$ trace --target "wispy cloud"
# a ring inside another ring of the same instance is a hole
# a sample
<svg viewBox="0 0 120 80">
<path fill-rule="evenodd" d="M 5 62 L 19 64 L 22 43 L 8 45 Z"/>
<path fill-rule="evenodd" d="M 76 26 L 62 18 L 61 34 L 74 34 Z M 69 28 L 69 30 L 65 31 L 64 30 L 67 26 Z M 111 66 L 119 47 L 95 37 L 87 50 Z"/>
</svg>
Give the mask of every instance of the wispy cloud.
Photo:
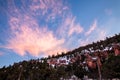
<svg viewBox="0 0 120 80">
<path fill-rule="evenodd" d="M 59 27 L 56 32 L 57 32 L 57 36 L 59 36 L 59 37 L 64 39 L 65 40 L 64 44 L 64 48 L 65 47 L 69 50 L 73 50 L 74 48 L 79 47 L 79 43 L 77 41 L 79 38 L 78 37 L 83 34 L 84 29 L 83 26 L 80 25 L 80 23 L 78 23 L 75 17 L 76 16 L 74 16 L 70 14 L 68 14 L 63 20 L 61 24 L 60 23 Z"/>
<path fill-rule="evenodd" d="M 105 39 L 107 35 L 107 31 L 106 30 L 102 30 L 98 29 L 98 36 L 97 40 L 104 40 Z"/>
<path fill-rule="evenodd" d="M 37 22 L 33 19 L 28 16 L 24 16 L 24 18 L 17 18 L 11 17 L 9 23 L 11 27 L 12 31 L 12 32 L 14 36 L 10 37 L 12 38 L 7 41 L 9 42 L 7 46 L 10 50 L 11 49 L 17 53 L 23 56 L 27 52 L 34 56 L 38 56 L 41 53 L 45 53 L 51 50 L 56 49 L 59 47 L 60 47 L 60 45 L 64 43 L 64 39 L 61 39 L 59 40 L 55 37 L 54 36 L 51 30 L 50 32 L 47 28 L 47 27 L 40 28 Z"/>
<path fill-rule="evenodd" d="M 75 17 L 72 19 L 67 21 L 67 23 L 68 23 L 70 27 L 68 33 L 69 37 L 70 36 L 74 33 L 77 33 L 78 34 L 82 32 L 83 30 L 83 29 L 78 22 L 76 25 L 75 21 Z"/>
<path fill-rule="evenodd" d="M 91 25 L 89 30 L 84 34 L 86 35 L 90 35 L 92 32 L 93 31 L 95 30 L 97 25 L 97 21 L 95 20 L 92 25 Z"/>
<path fill-rule="evenodd" d="M 88 39 L 90 38 L 85 38 L 87 39 L 80 39 L 79 38 L 78 43 L 80 43 L 80 46 L 84 46 L 92 42 Z"/>
<path fill-rule="evenodd" d="M 8 2 L 8 6 L 9 6 L 8 10 L 8 14 L 9 20 L 8 22 L 10 26 L 11 32 L 10 32 L 11 34 L 9 35 L 10 37 L 7 41 L 5 46 L 2 47 L 9 49 L 10 49 L 18 54 L 22 56 L 26 55 L 27 52 L 33 56 L 38 56 L 42 53 L 45 53 L 43 54 L 48 55 L 57 54 L 57 52 L 64 51 L 68 50 L 64 47 L 63 48 L 63 43 L 66 41 L 63 38 L 59 39 L 53 34 L 53 31 L 49 30 L 48 25 L 49 27 L 49 25 L 46 21 L 44 26 L 38 23 L 38 21 L 37 17 L 39 17 L 41 22 L 43 20 L 47 21 L 50 16 L 51 18 L 51 15 L 56 18 L 56 15 L 61 14 L 59 11 L 67 9 L 67 8 L 63 6 L 61 2 L 57 4 L 59 4 L 57 7 L 56 0 L 49 1 L 47 0 L 34 0 L 32 4 L 27 5 L 26 6 L 24 1 L 23 0 L 22 5 L 23 7 L 28 6 L 28 7 L 27 11 L 26 8 L 22 8 L 20 9 L 15 6 L 15 4 L 14 0 L 10 1 L 12 2 Z M 51 11 L 49 16 L 49 10 L 52 10 L 52 13 Z M 42 13 L 42 16 L 41 13 L 39 11 L 39 9 Z M 60 9 L 57 8 L 61 7 L 60 8 Z M 44 17 L 44 18 L 42 17 L 43 15 Z"/>
<path fill-rule="evenodd" d="M 37 16 L 35 15 L 40 15 L 42 18 L 42 16 L 47 19 L 44 20 L 48 21 L 53 20 L 59 16 L 62 17 L 64 17 L 64 15 L 62 15 L 66 13 L 66 10 L 67 12 L 69 8 L 63 4 L 62 0 L 61 1 L 55 0 L 33 0 L 31 3 L 30 8 L 32 15 Z"/>
<path fill-rule="evenodd" d="M 62 23 L 59 28 L 58 27 L 57 33 L 63 37 L 63 38 L 67 37 L 71 37 L 74 33 L 77 34 L 79 34 L 83 32 L 84 30 L 84 29 L 80 24 L 76 22 L 76 18 L 71 15 L 70 15 L 65 18 L 64 19 Z"/>
<path fill-rule="evenodd" d="M 100 40 L 104 40 L 107 35 L 107 30 L 105 28 L 101 28 L 100 25 L 96 25 L 96 21 L 95 20 L 93 25 L 95 26 L 94 29 L 90 29 L 95 31 L 91 31 L 90 34 L 81 39 L 78 40 L 78 43 L 80 43 L 80 46 L 84 46 L 88 44 L 92 44 L 90 43 L 95 42 Z M 85 34 L 86 36 L 86 33 Z"/>
<path fill-rule="evenodd" d="M 107 34 L 107 32 L 103 30 L 95 30 L 99 32 L 91 33 L 93 34 L 86 37 L 84 38 L 86 39 L 80 39 L 79 38 L 78 43 L 80 43 L 80 46 L 84 46 L 88 44 L 92 44 L 92 42 L 95 42 L 100 40 L 104 40 L 106 38 Z"/>
<path fill-rule="evenodd" d="M 83 30 L 79 23 L 76 22 L 76 18 L 72 15 L 67 5 L 63 4 L 62 0 L 58 2 L 57 0 L 37 0 L 29 1 L 29 4 L 26 4 L 26 1 L 21 1 L 21 8 L 18 8 L 18 6 L 16 6 L 16 4 L 14 0 L 11 0 L 8 4 L 9 8 L 8 9 L 8 23 L 10 26 L 11 31 L 9 35 L 10 37 L 7 41 L 5 46 L 3 47 L 9 49 L 22 56 L 26 55 L 26 53 L 28 53 L 33 56 L 38 56 L 42 53 L 45 55 L 49 55 L 56 54 L 59 52 L 67 51 L 68 47 L 65 47 L 66 43 L 67 45 L 71 45 L 72 42 L 67 40 L 70 38 L 73 39 L 72 36 L 74 33 L 76 34 L 80 34 Z M 56 32 L 53 30 L 48 29 L 52 26 L 49 25 L 50 22 L 57 24 L 56 26 L 58 32 Z M 64 34 L 64 33 L 61 32 L 65 32 L 65 35 L 67 36 L 58 37 Z M 40 23 L 43 22 L 42 24 Z M 55 34 L 58 33 L 57 35 Z M 75 36 L 77 35 L 73 35 Z"/>
</svg>

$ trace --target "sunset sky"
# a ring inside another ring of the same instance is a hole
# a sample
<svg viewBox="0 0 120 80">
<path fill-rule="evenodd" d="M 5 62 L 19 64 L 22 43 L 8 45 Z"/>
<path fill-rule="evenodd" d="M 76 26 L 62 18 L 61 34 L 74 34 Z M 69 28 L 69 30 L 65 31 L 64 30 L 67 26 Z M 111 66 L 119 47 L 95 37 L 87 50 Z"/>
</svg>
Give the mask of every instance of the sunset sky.
<svg viewBox="0 0 120 80">
<path fill-rule="evenodd" d="M 105 39 L 107 37 L 120 33 L 120 0 L 0 0 L 0 67 L 4 66 L 5 65 L 7 66 L 14 63 L 15 62 L 19 62 L 19 61 L 32 59 L 44 57 L 50 55 L 68 51 L 89 43 L 95 42 L 96 41 Z"/>
</svg>

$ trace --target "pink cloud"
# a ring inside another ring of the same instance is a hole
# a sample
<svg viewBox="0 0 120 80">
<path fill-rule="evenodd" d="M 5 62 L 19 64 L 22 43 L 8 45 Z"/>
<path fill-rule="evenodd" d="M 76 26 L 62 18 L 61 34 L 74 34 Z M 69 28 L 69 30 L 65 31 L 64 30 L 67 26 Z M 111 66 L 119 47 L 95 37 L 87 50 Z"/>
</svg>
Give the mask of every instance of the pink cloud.
<svg viewBox="0 0 120 80">
<path fill-rule="evenodd" d="M 69 19 L 67 22 L 69 25 L 70 26 L 68 34 L 70 37 L 73 33 L 77 33 L 78 34 L 82 32 L 83 30 L 83 29 L 78 22 L 76 25 L 75 20 L 75 18 L 74 18 L 70 21 Z"/>
<path fill-rule="evenodd" d="M 69 37 L 74 33 L 78 34 L 82 33 L 84 29 L 83 28 L 79 23 L 75 22 L 76 19 L 74 19 L 76 18 L 71 16 L 73 15 L 69 15 L 69 17 L 66 17 L 63 21 L 63 22 L 60 27 L 59 27 L 57 32 L 59 32 L 57 33 L 63 37 Z"/>
<path fill-rule="evenodd" d="M 53 31 L 50 31 L 48 28 L 48 24 L 49 23 L 45 22 L 46 26 L 41 26 L 38 22 L 37 18 L 35 17 L 39 17 L 42 20 L 48 21 L 57 17 L 58 15 L 62 17 L 60 18 L 63 18 L 65 13 L 68 8 L 68 7 L 63 5 L 62 1 L 52 0 L 36 0 L 30 1 L 30 2 L 29 6 L 28 4 L 26 5 L 24 1 L 22 1 L 23 8 L 24 6 L 28 6 L 27 10 L 26 8 L 24 8 L 18 9 L 15 4 L 14 0 L 10 1 L 12 2 L 8 2 L 8 7 L 9 5 L 8 11 L 9 23 L 11 31 L 9 35 L 10 37 L 11 38 L 7 40 L 7 44 L 5 46 L 1 46 L 5 48 L 10 49 L 14 52 L 22 56 L 26 55 L 26 53 L 30 53 L 29 54 L 34 56 L 38 56 L 42 53 L 45 53 L 43 54 L 48 55 L 57 54 L 57 52 L 67 51 L 67 48 L 63 47 L 63 45 L 65 41 L 65 37 L 63 38 L 58 39 L 53 33 Z M 48 11 L 50 10 L 51 12 Z M 44 19 L 43 17 L 44 15 Z"/>
<path fill-rule="evenodd" d="M 48 21 L 55 18 L 57 16 L 63 16 L 63 13 L 67 11 L 68 9 L 68 7 L 63 5 L 63 2 L 62 1 L 52 0 L 34 0 L 30 3 L 32 3 L 30 6 L 30 10 L 31 10 L 33 15 L 38 15 L 47 16 L 46 19 L 46 21 Z"/>
<path fill-rule="evenodd" d="M 89 35 L 96 29 L 97 25 L 97 21 L 95 20 L 93 24 L 91 25 L 89 30 L 85 33 L 85 35 Z"/>
<path fill-rule="evenodd" d="M 41 14 L 39 11 L 39 10 L 43 10 L 42 11 L 42 15 L 46 15 L 44 14 L 48 12 L 47 11 L 48 7 L 47 8 L 48 4 L 47 6 L 43 0 L 33 0 L 32 4 L 30 6 L 30 10 L 34 12 L 31 13 L 36 12 L 38 12 L 34 14 L 36 15 L 37 13 L 37 15 Z"/>
<path fill-rule="evenodd" d="M 97 23 L 96 22 L 95 20 L 93 25 L 94 25 L 94 27 L 92 26 L 89 30 L 89 35 L 85 36 L 85 38 L 83 39 L 79 39 L 78 42 L 80 45 L 80 46 L 84 46 L 88 44 L 92 44 L 90 43 L 98 41 L 100 40 L 104 40 L 106 38 L 107 34 L 107 30 L 105 28 L 97 27 L 96 26 Z M 85 33 L 85 35 L 86 35 L 86 34 Z"/>
<path fill-rule="evenodd" d="M 26 53 L 30 53 L 29 54 L 34 56 L 38 56 L 42 53 L 44 53 L 44 55 L 48 55 L 57 54 L 57 52 L 63 52 L 68 50 L 70 48 L 67 46 L 71 45 L 71 44 L 76 36 L 78 34 L 82 33 L 84 30 L 82 26 L 77 21 L 75 17 L 76 16 L 73 16 L 67 5 L 61 1 L 58 2 L 58 0 L 35 0 L 29 1 L 29 4 L 25 4 L 24 0 L 23 2 L 22 0 L 22 8 L 18 9 L 14 2 L 14 0 L 8 2 L 8 4 L 9 10 L 8 8 L 8 13 L 9 23 L 11 31 L 9 35 L 10 35 L 10 39 L 8 39 L 6 45 L 3 47 L 9 49 L 22 56 L 26 55 Z M 48 24 L 53 22 L 52 28 L 54 24 L 57 30 L 53 32 L 53 31 L 49 29 L 52 26 Z M 40 23 L 43 22 L 43 24 Z M 73 35 L 74 33 L 74 37 Z M 69 42 L 68 40 L 69 38 Z M 55 21 L 57 22 L 54 22 Z M 77 43 L 77 40 L 76 41 Z"/>
<path fill-rule="evenodd" d="M 23 19 L 23 16 L 18 17 L 20 18 L 12 17 L 10 18 L 9 23 L 11 28 L 12 34 L 11 38 L 8 40 L 8 44 L 5 47 L 12 50 L 22 56 L 24 56 L 26 53 L 27 52 L 32 55 L 35 56 L 39 56 L 40 53 L 46 53 L 50 54 L 51 52 L 57 52 L 55 53 L 52 54 L 56 54 L 59 50 L 57 49 L 62 49 L 60 50 L 64 49 L 62 47 L 63 42 L 64 44 L 64 39 L 60 39 L 58 40 L 53 34 L 51 30 L 50 32 L 47 28 L 47 27 L 40 28 L 38 24 L 35 19 L 32 18 L 26 15 L 25 14 Z"/>
</svg>

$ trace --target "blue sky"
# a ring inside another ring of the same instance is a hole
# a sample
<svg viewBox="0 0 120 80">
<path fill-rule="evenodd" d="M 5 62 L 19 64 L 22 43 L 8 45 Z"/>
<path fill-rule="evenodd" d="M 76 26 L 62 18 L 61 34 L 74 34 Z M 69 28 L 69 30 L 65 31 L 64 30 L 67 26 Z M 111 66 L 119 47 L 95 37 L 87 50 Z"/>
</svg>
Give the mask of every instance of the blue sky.
<svg viewBox="0 0 120 80">
<path fill-rule="evenodd" d="M 0 67 L 4 66 L 5 65 L 7 66 L 14 63 L 15 62 L 19 62 L 19 61 L 32 59 L 44 57 L 50 55 L 68 51 L 76 48 L 96 41 L 105 39 L 108 36 L 113 36 L 114 34 L 118 34 L 120 31 L 120 0 L 0 0 Z"/>
</svg>

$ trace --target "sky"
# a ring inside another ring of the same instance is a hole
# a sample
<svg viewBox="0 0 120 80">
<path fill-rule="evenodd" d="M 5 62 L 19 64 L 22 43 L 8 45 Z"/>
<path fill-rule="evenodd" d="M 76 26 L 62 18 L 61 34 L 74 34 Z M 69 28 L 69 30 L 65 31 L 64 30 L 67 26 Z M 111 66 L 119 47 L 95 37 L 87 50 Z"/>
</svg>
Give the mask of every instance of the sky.
<svg viewBox="0 0 120 80">
<path fill-rule="evenodd" d="M 66 52 L 87 44 L 101 40 L 103 40 L 107 37 L 120 33 L 120 0 L 0 0 L 0 67 L 11 65 L 15 62 L 17 62 L 25 60 L 35 59 L 43 57 L 47 57 L 49 55 L 58 54 L 56 53 Z"/>
</svg>

